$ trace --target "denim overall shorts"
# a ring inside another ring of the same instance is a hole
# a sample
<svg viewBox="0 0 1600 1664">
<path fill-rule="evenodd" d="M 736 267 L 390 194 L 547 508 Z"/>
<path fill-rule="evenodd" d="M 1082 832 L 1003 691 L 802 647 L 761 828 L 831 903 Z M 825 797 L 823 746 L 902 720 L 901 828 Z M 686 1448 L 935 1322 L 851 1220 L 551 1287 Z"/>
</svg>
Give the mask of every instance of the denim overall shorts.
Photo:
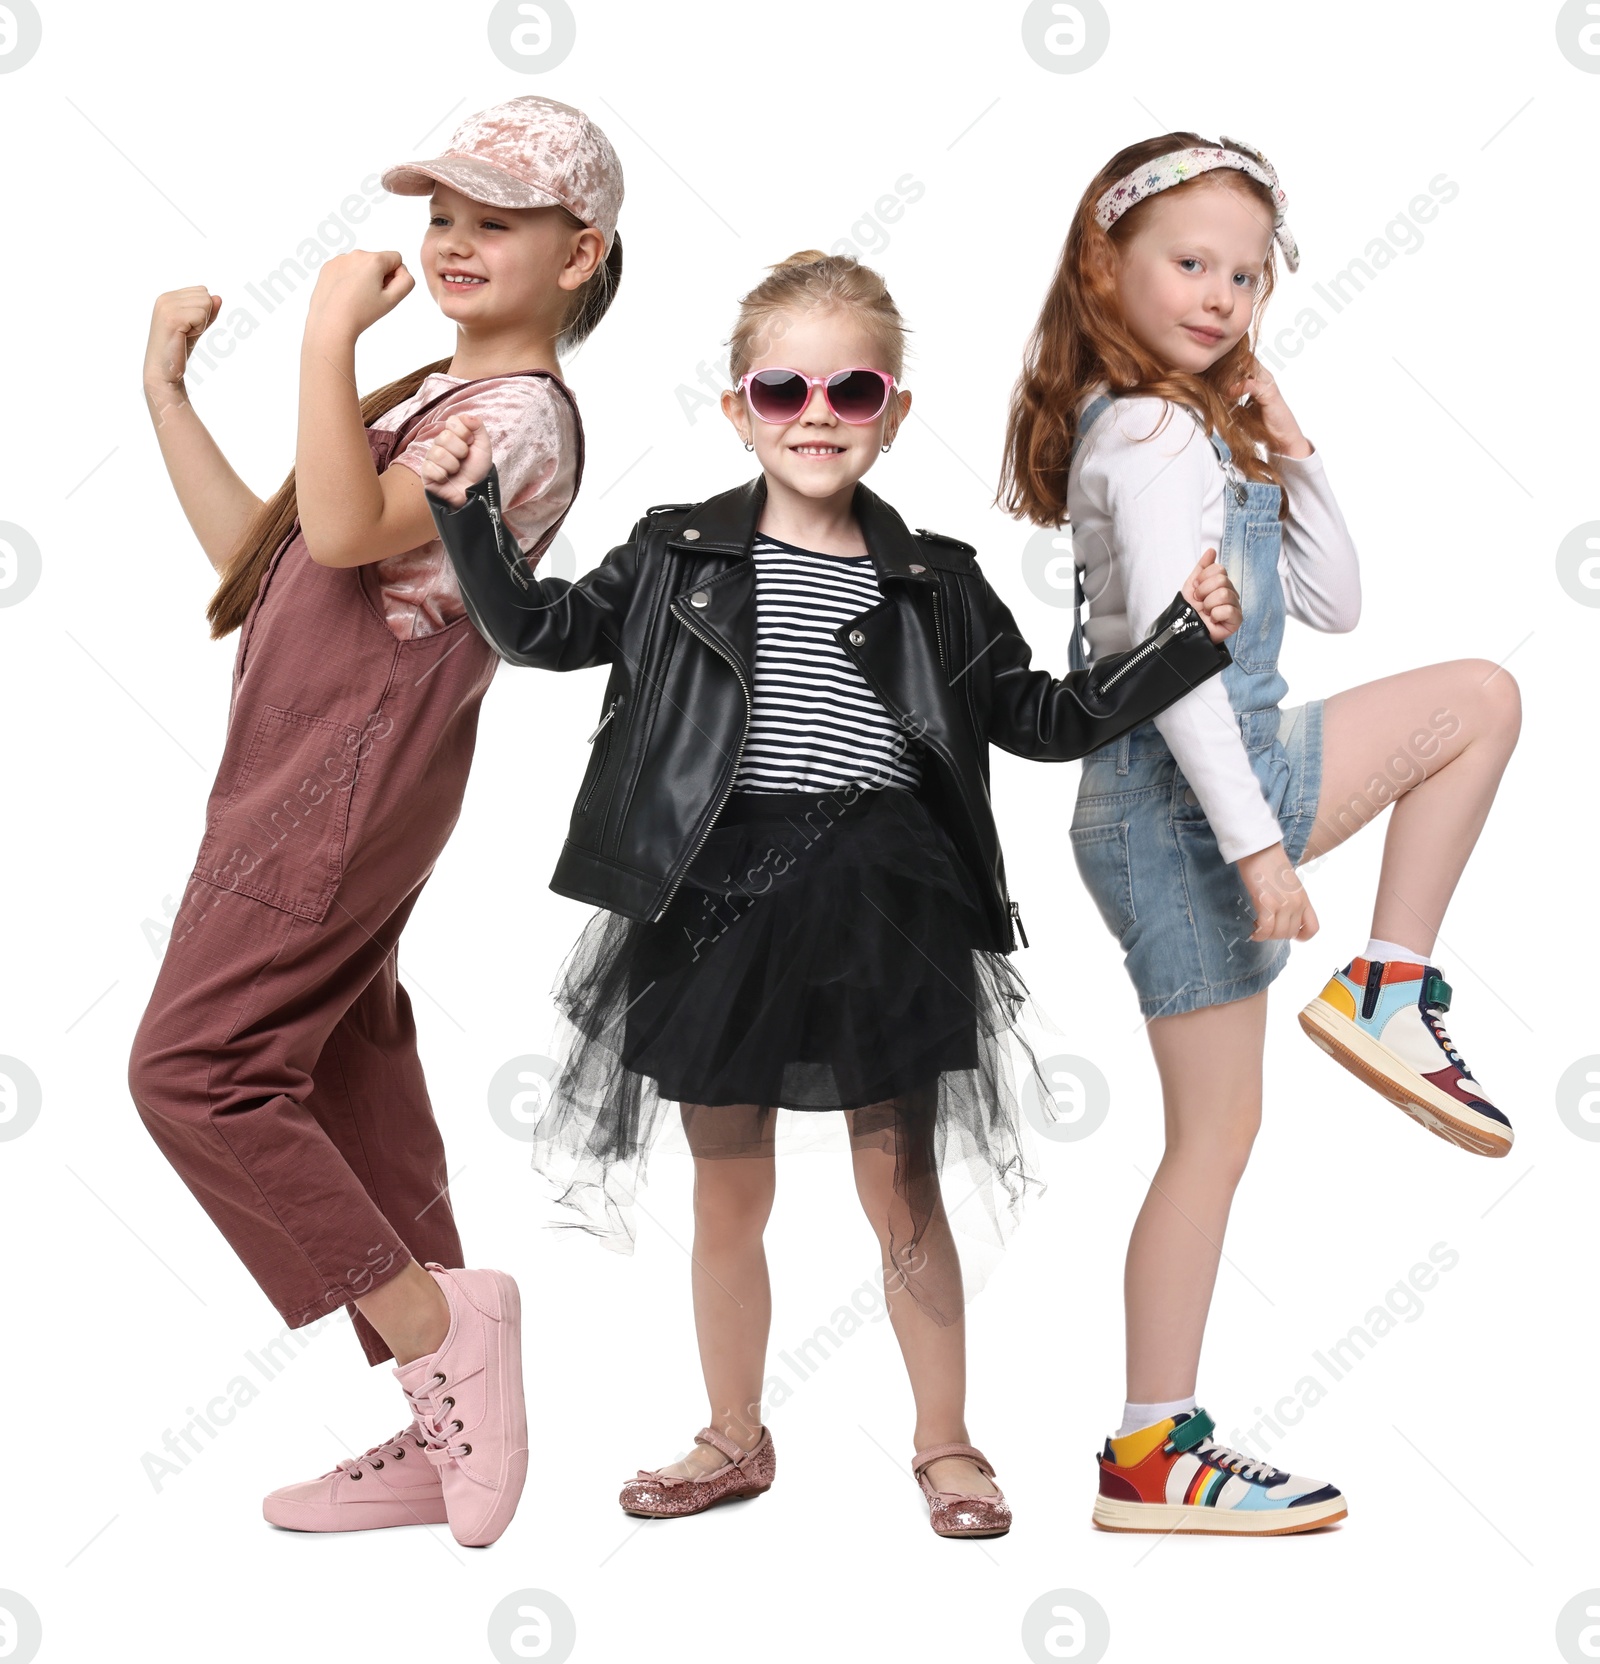
<svg viewBox="0 0 1600 1664">
<path fill-rule="evenodd" d="M 1197 798 L 1153 721 L 1147 721 L 1084 757 L 1070 836 L 1078 869 L 1109 930 L 1117 937 L 1145 1019 L 1172 1015 L 1248 997 L 1266 987 L 1288 962 L 1287 940 L 1253 941 L 1254 911 L 1236 866 L 1224 860 Z M 1220 674 L 1263 796 L 1278 818 L 1288 859 L 1298 864 L 1312 833 L 1321 784 L 1323 701 L 1279 708 L 1288 687 L 1277 666 L 1286 615 L 1278 568 L 1281 546 L 1279 486 L 1242 477 L 1220 432 L 1209 436 L 1226 476 L 1224 533 L 1218 554 L 1241 598 L 1243 624 L 1227 642 L 1233 661 Z M 1086 408 L 1074 448 L 1114 401 L 1102 393 Z M 1074 659 L 1082 659 L 1081 628 L 1074 629 Z"/>
</svg>

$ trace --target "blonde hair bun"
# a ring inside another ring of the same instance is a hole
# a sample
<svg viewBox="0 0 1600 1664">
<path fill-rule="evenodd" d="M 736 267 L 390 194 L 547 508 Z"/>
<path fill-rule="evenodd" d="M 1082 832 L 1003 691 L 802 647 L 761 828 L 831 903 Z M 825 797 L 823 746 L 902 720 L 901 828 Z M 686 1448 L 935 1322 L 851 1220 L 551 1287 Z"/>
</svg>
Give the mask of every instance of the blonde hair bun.
<svg viewBox="0 0 1600 1664">
<path fill-rule="evenodd" d="M 907 328 L 880 274 L 849 255 L 829 255 L 815 248 L 795 252 L 767 269 L 769 275 L 742 298 L 729 345 L 729 385 L 737 386 L 754 361 L 782 332 L 776 321 L 783 312 L 836 309 L 852 314 L 867 329 L 882 355 L 881 368 L 899 380 L 903 369 Z"/>
</svg>

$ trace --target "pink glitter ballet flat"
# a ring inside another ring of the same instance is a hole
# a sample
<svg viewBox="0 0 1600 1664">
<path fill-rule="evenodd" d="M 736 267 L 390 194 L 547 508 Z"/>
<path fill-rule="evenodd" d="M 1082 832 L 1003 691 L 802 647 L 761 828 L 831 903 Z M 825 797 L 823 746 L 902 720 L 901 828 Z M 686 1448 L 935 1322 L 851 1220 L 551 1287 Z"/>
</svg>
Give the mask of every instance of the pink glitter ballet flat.
<svg viewBox="0 0 1600 1664">
<path fill-rule="evenodd" d="M 912 1461 L 912 1470 L 929 1503 L 931 1527 L 938 1535 L 949 1537 L 985 1537 L 1006 1534 L 1011 1527 L 1012 1514 L 1003 1494 L 985 1495 L 935 1490 L 925 1471 L 928 1465 L 946 1456 L 963 1456 L 971 1459 L 987 1477 L 994 1479 L 994 1470 L 981 1451 L 967 1443 L 947 1443 L 929 1447 L 916 1453 Z"/>
<path fill-rule="evenodd" d="M 708 1444 L 726 1456 L 728 1462 L 700 1479 L 665 1475 L 658 1470 L 639 1470 L 636 1478 L 625 1483 L 618 1498 L 623 1510 L 633 1515 L 657 1518 L 676 1517 L 699 1513 L 719 1503 L 759 1495 L 772 1485 L 776 1467 L 775 1450 L 770 1429 L 763 1425 L 760 1438 L 749 1452 L 712 1428 L 701 1428 L 694 1442 Z"/>
</svg>

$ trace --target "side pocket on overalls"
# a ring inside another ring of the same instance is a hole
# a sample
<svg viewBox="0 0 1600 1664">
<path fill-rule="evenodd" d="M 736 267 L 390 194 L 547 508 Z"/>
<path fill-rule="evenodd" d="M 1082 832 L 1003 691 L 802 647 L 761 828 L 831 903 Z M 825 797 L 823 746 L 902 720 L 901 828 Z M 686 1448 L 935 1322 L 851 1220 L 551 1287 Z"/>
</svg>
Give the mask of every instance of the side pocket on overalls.
<svg viewBox="0 0 1600 1664">
<path fill-rule="evenodd" d="M 359 729 L 321 717 L 264 705 L 229 796 L 208 826 L 193 876 L 220 889 L 232 890 L 315 923 L 325 918 L 342 875 L 350 798 L 359 759 Z"/>
</svg>

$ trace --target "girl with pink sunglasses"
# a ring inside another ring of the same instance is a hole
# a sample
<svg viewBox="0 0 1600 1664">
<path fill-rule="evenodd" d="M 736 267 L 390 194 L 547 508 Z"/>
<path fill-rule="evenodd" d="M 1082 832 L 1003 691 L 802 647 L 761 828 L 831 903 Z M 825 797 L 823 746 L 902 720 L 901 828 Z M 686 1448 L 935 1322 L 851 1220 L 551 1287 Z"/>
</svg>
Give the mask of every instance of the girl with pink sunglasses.
<svg viewBox="0 0 1600 1664">
<path fill-rule="evenodd" d="M 533 1132 L 534 1164 L 557 1183 L 572 1222 L 631 1249 L 631 1202 L 667 1100 L 676 1101 L 696 1169 L 692 1294 L 710 1415 L 686 1458 L 629 1479 L 619 1501 L 633 1515 L 678 1518 L 770 1487 L 776 1458 L 762 1403 L 771 1298 L 762 1237 L 774 1196 L 777 1111 L 843 1113 L 857 1194 L 879 1241 L 885 1300 L 916 1399 L 913 1468 L 941 1536 L 995 1536 L 1010 1529 L 1010 1508 L 965 1424 L 964 1288 L 949 1213 L 1004 1231 L 1032 1186 L 1006 1045 L 1028 989 L 1010 963 L 1021 913 L 1009 895 L 988 796 L 988 746 L 1051 762 L 1077 757 L 1167 705 L 1224 666 L 1239 599 L 1216 564 L 1198 563 L 1148 642 L 1095 670 L 1055 678 L 1039 668 L 965 542 L 909 527 L 861 478 L 894 442 L 912 397 L 900 384 L 905 326 L 880 276 L 853 260 L 806 251 L 783 262 L 741 302 L 722 411 L 762 469 L 757 478 L 700 503 L 659 506 L 578 582 L 532 576 L 500 529 L 498 476 L 485 428 L 471 417 L 451 418 L 426 459 L 434 518 L 474 622 L 504 659 L 554 670 L 611 667 L 602 710 L 552 889 L 599 904 L 564 966 L 554 996 L 566 1028 L 561 1071 Z"/>
</svg>

